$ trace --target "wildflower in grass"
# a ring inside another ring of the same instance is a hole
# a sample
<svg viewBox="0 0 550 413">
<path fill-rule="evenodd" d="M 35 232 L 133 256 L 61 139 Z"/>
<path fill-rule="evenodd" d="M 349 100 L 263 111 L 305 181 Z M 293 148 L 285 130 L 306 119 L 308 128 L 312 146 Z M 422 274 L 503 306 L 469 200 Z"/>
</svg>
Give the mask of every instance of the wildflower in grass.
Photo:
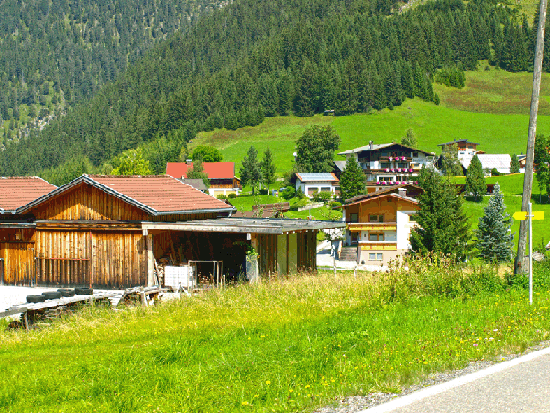
<svg viewBox="0 0 550 413">
<path fill-rule="evenodd" d="M 271 381 L 267 380 L 266 383 L 266 385 L 270 385 L 271 383 Z"/>
</svg>

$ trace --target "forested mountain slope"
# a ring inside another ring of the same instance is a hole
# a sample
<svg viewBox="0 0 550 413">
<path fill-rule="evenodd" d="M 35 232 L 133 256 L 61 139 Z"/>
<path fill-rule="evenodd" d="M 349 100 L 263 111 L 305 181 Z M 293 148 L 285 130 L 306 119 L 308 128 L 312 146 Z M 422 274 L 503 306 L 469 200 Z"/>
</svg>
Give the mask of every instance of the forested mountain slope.
<svg viewBox="0 0 550 413">
<path fill-rule="evenodd" d="M 90 98 L 107 82 L 114 80 L 117 75 L 154 45 L 179 30 L 185 31 L 201 12 L 226 4 L 222 1 L 204 0 L 195 1 L 185 0 L 104 0 L 100 1 L 82 0 L 3 0 L 0 4 L 0 115 L 0 144 L 28 131 L 39 119 L 42 126 L 51 117 L 63 112 L 75 103 Z"/>
<path fill-rule="evenodd" d="M 225 127 L 230 129 L 260 123 L 265 116 L 288 115 L 308 116 L 332 108 L 338 114 L 347 114 L 400 105 L 406 98 L 417 97 L 438 103 L 438 96 L 433 93 L 432 83 L 437 71 L 454 72 L 475 67 L 479 59 L 486 59 L 508 71 L 528 70 L 533 36 L 525 20 L 518 18 L 512 10 L 487 0 L 470 1 L 466 6 L 459 0 L 435 1 L 399 15 L 386 16 L 392 6 L 382 2 L 359 0 L 240 0 L 205 16 L 185 34 L 178 33 L 159 45 L 133 65 L 112 84 L 108 84 L 88 103 L 78 107 L 37 135 L 8 144 L 0 156 L 0 175 L 36 173 L 79 157 L 86 157 L 96 166 L 124 150 L 164 136 L 167 154 L 173 157 L 178 146 L 194 136 L 197 131 Z"/>
</svg>

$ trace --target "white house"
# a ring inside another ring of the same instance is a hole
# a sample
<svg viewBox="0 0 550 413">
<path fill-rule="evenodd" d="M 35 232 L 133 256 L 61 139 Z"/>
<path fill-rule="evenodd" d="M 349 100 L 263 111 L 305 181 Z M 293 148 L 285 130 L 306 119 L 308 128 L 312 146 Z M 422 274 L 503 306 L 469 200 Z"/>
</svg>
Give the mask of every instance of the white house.
<svg viewBox="0 0 550 413">
<path fill-rule="evenodd" d="M 324 191 L 331 192 L 334 196 L 338 196 L 340 193 L 340 189 L 339 180 L 334 173 L 296 173 L 296 192 L 299 188 L 306 195 L 311 198 L 316 193 Z"/>
</svg>

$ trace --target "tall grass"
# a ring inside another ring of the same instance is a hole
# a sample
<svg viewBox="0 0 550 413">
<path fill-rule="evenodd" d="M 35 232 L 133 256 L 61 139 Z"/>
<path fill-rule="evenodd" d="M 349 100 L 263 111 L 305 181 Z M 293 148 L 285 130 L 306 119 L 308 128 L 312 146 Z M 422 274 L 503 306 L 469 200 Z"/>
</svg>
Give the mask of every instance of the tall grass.
<svg viewBox="0 0 550 413">
<path fill-rule="evenodd" d="M 471 360 L 496 357 L 503 352 L 522 350 L 531 343 L 548 338 L 548 291 L 538 289 L 535 306 L 528 307 L 525 289 L 510 286 L 489 267 L 459 268 L 444 258 L 414 261 L 383 274 L 359 273 L 304 275 L 266 281 L 256 285 L 243 285 L 163 304 L 152 308 L 133 308 L 117 311 L 90 309 L 55 323 L 49 328 L 27 333 L 19 331 L 0 333 L 0 410 L 8 412 L 67 412 L 86 411 L 109 412 L 159 412 L 309 411 L 342 396 L 364 394 L 374 391 L 398 391 L 400 387 L 417 381 L 431 372 L 461 367 Z"/>
</svg>

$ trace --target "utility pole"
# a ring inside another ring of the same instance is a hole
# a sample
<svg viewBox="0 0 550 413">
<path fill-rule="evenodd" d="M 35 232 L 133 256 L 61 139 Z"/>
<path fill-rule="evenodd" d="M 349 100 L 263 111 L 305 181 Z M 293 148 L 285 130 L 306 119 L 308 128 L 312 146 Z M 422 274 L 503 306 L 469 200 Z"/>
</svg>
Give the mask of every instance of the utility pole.
<svg viewBox="0 0 550 413">
<path fill-rule="evenodd" d="M 530 116 L 528 132 L 528 139 L 526 157 L 526 164 L 523 189 L 522 204 L 522 211 L 528 210 L 531 199 L 533 180 L 533 167 L 534 151 L 540 90 L 544 44 L 544 35 L 546 19 L 547 0 L 540 0 L 540 7 L 534 65 L 533 82 L 533 86 L 530 110 Z M 527 240 L 527 221 L 521 221 L 520 224 L 517 255 L 515 260 L 514 271 L 515 274 L 525 274 L 527 265 L 525 253 Z"/>
</svg>

